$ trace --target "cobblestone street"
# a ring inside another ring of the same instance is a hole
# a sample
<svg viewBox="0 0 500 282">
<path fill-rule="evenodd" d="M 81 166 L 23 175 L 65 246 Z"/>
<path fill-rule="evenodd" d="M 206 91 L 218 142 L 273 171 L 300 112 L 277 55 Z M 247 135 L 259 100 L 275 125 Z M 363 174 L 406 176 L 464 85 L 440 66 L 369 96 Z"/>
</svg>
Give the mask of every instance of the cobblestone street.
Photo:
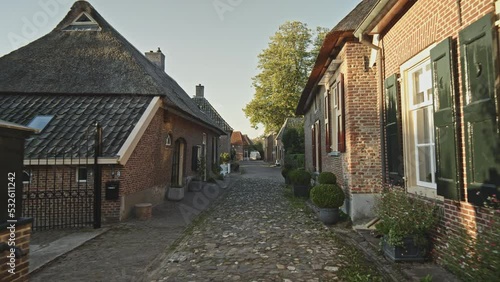
<svg viewBox="0 0 500 282">
<path fill-rule="evenodd" d="M 338 273 L 344 266 L 346 256 L 332 238 L 332 233 L 309 214 L 291 205 L 289 200 L 284 196 L 284 185 L 278 168 L 264 168 L 257 163 L 243 167 L 245 172 L 239 184 L 235 185 L 224 200 L 203 220 L 192 229 L 190 235 L 185 237 L 178 247 L 161 262 L 157 270 L 151 271 L 148 281 L 330 281 L 338 279 Z"/>
</svg>

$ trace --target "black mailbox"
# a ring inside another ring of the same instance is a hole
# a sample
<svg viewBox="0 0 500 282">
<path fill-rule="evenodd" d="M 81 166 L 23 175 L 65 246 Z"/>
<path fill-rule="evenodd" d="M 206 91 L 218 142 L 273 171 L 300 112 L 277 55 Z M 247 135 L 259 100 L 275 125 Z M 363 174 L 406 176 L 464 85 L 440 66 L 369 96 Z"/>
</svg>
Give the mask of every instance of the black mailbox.
<svg viewBox="0 0 500 282">
<path fill-rule="evenodd" d="M 105 198 L 107 200 L 118 200 L 119 198 L 119 182 L 117 181 L 108 181 L 107 183 L 106 181 Z"/>
</svg>

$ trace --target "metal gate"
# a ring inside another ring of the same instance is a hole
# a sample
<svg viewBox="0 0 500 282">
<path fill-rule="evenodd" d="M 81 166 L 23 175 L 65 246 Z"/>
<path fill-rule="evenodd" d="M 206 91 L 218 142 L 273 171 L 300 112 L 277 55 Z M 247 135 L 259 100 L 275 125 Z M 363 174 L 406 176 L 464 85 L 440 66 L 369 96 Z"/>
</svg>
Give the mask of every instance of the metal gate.
<svg viewBox="0 0 500 282">
<path fill-rule="evenodd" d="M 101 168 L 97 161 L 102 151 L 102 130 L 99 123 L 88 128 L 84 138 L 77 140 L 64 140 L 73 145 L 68 147 L 63 145 L 50 147 L 46 151 L 36 152 L 36 158 L 25 158 L 23 176 L 23 216 L 33 218 L 33 230 L 86 227 L 91 226 L 99 229 L 101 222 Z"/>
</svg>

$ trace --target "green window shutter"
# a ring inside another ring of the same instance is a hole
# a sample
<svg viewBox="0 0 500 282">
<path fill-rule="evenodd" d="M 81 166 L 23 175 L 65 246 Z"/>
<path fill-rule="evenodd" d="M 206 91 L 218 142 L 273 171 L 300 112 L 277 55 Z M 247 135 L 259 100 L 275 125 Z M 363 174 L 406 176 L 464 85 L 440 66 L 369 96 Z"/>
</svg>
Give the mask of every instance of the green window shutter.
<svg viewBox="0 0 500 282">
<path fill-rule="evenodd" d="M 489 14 L 462 30 L 459 34 L 460 45 L 464 102 L 464 133 L 465 145 L 467 189 L 468 201 L 476 205 L 482 205 L 487 197 L 494 194 L 498 196 L 500 192 L 500 143 L 498 117 L 499 102 L 496 83 L 497 73 L 495 69 L 497 65 L 497 54 L 498 50 L 493 16 Z"/>
<path fill-rule="evenodd" d="M 315 125 L 313 124 L 311 128 L 312 144 L 312 151 L 313 169 L 315 171 L 317 171 L 316 162 L 316 142 L 317 142 L 316 138 Z"/>
<path fill-rule="evenodd" d="M 400 116 L 398 102 L 399 89 L 397 81 L 397 74 L 394 74 L 385 80 L 385 124 L 384 123 L 387 149 L 387 163 L 389 175 L 389 179 L 392 184 L 399 185 L 403 185 L 403 159 L 401 145 L 401 133 L 400 131 L 401 125 L 399 117 Z"/>
<path fill-rule="evenodd" d="M 454 89 L 452 57 L 452 43 L 451 36 L 440 43 L 430 51 L 432 67 L 434 106 L 435 141 L 436 151 L 436 171 L 437 194 L 443 196 L 448 199 L 459 200 L 461 195 L 460 194 L 458 179 L 459 179 L 457 165 L 457 147 L 455 121 L 456 116 L 455 111 L 455 93 Z"/>
<path fill-rule="evenodd" d="M 197 172 L 198 170 L 198 166 L 199 152 L 200 146 L 193 146 L 192 149 L 192 157 L 191 170 Z"/>
</svg>

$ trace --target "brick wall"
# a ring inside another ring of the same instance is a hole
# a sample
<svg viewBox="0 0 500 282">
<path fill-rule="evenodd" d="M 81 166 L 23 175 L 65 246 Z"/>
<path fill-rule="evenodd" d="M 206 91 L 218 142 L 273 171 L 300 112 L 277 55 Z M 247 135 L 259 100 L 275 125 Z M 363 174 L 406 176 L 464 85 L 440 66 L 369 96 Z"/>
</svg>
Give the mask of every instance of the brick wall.
<svg viewBox="0 0 500 282">
<path fill-rule="evenodd" d="M 459 84 L 457 88 L 459 91 L 456 95 L 462 109 L 463 100 L 460 58 L 460 51 L 457 44 L 459 31 L 488 13 L 494 12 L 494 2 L 486 0 L 460 0 L 462 14 L 460 23 L 458 10 L 456 1 L 452 0 L 435 1 L 431 0 L 419 0 L 384 34 L 381 40 L 381 47 L 383 45 L 385 61 L 384 65 L 386 78 L 395 73 L 400 73 L 400 66 L 417 54 L 434 43 L 438 43 L 450 36 L 454 39 L 456 56 L 454 60 L 457 72 L 455 79 Z M 436 258 L 441 257 L 442 252 L 446 252 L 446 244 L 450 236 L 453 236 L 460 227 L 465 227 L 474 235 L 478 230 L 488 226 L 490 214 L 488 210 L 475 207 L 465 202 L 445 200 L 440 199 L 440 204 L 444 211 L 444 216 L 435 234 L 436 250 Z M 461 154 L 461 161 L 462 170 L 464 177 L 460 182 L 465 183 L 465 155 Z M 464 152 L 464 136 L 459 136 L 459 144 Z M 460 116 L 460 124 L 464 125 L 463 116 Z M 464 187 L 465 192 L 467 187 Z"/>
<path fill-rule="evenodd" d="M 346 145 L 347 162 L 346 177 L 349 181 L 349 188 L 352 193 L 375 193 L 380 191 L 382 175 L 381 173 L 380 140 L 380 126 L 379 101 L 377 93 L 377 74 L 376 67 L 371 68 L 367 66 L 371 50 L 371 48 L 359 43 L 348 43 L 344 46 L 347 69 L 344 76 L 345 81 L 346 113 Z"/>
<path fill-rule="evenodd" d="M 7 250 L 0 253 L 0 282 L 15 282 L 28 281 L 29 265 L 29 248 L 31 237 L 31 222 L 17 223 L 12 238 L 11 231 L 5 227 L 3 223 L 0 229 L 0 243 L 4 243 L 9 244 L 9 239 L 13 238 L 16 246 L 22 250 L 24 254 L 21 258 L 15 259 L 10 258 L 11 254 L 9 249 L 13 247 L 9 245 Z M 15 269 L 11 270 L 11 266 L 15 267 Z M 6 225 L 10 227 L 10 224 Z M 12 263 L 12 265 L 8 264 Z M 13 271 L 9 272 L 9 270 Z"/>
</svg>

